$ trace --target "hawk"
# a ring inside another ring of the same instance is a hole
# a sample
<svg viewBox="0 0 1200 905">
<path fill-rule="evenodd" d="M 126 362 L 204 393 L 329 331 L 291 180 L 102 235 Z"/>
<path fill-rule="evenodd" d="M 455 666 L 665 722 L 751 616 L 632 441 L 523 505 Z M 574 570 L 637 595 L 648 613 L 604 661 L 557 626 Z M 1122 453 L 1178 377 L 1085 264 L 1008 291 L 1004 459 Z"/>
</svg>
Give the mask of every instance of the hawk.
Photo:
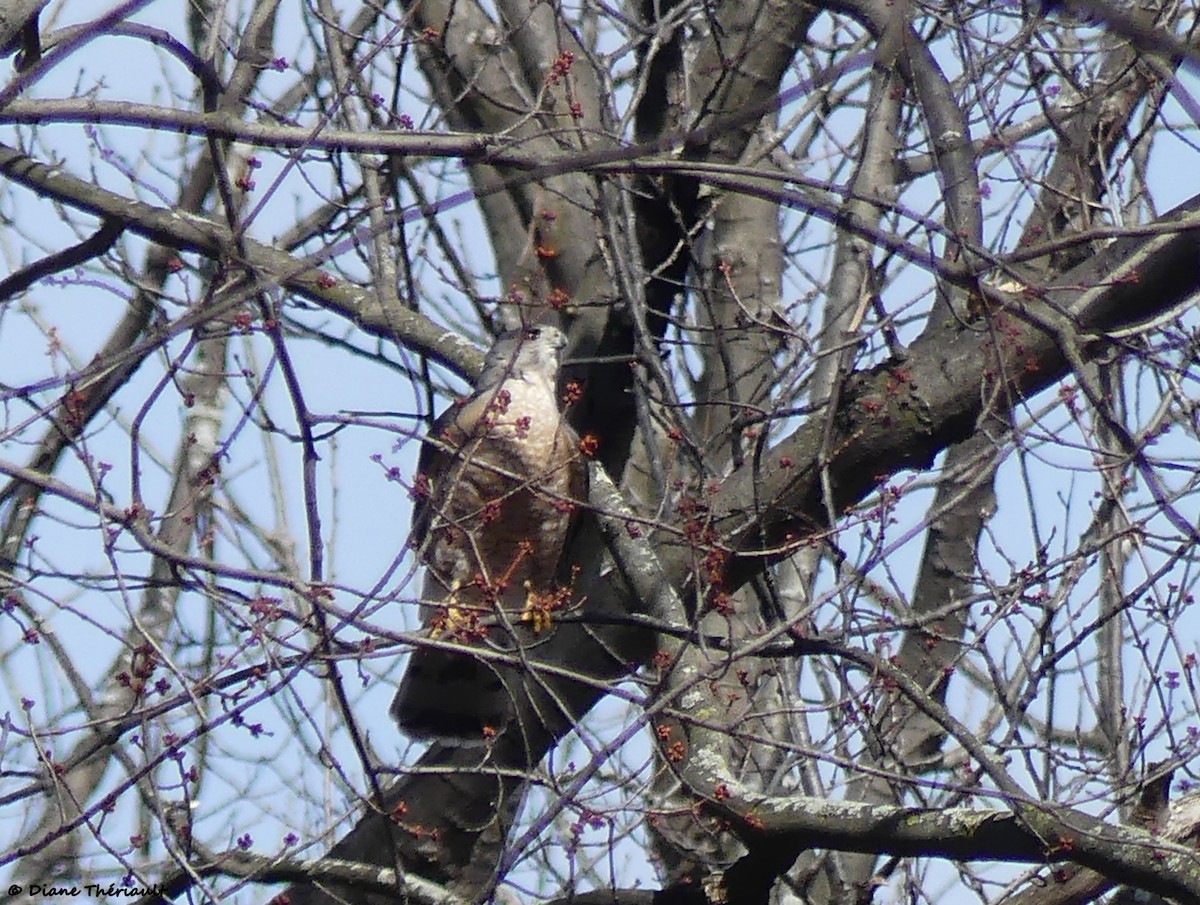
<svg viewBox="0 0 1200 905">
<path fill-rule="evenodd" d="M 583 498 L 586 469 L 580 457 L 577 438 L 560 411 L 556 385 L 566 336 L 553 326 L 539 326 L 501 335 L 488 353 L 476 390 L 465 402 L 451 407 L 436 420 L 422 449 L 414 489 L 416 501 L 410 540 L 426 569 L 422 595 L 422 621 L 431 640 L 505 648 L 512 626 L 555 598 L 555 578 L 572 524 L 577 502 Z M 441 647 L 417 647 L 410 658 L 390 710 L 403 732 L 414 738 L 480 743 L 488 731 L 501 729 L 511 716 L 510 699 L 498 668 L 467 650 L 454 651 Z"/>
</svg>

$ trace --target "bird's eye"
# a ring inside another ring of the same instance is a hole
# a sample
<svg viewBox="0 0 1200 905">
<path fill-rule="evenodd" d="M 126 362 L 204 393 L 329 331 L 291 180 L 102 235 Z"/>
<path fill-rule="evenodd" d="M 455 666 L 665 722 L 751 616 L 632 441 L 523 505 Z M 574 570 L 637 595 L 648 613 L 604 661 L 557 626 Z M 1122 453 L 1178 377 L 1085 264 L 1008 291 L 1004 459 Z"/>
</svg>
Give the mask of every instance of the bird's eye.
<svg viewBox="0 0 1200 905">
<path fill-rule="evenodd" d="M 541 328 L 530 328 L 526 330 L 524 335 L 526 340 L 530 340 L 530 341 L 538 339 L 541 334 Z"/>
</svg>

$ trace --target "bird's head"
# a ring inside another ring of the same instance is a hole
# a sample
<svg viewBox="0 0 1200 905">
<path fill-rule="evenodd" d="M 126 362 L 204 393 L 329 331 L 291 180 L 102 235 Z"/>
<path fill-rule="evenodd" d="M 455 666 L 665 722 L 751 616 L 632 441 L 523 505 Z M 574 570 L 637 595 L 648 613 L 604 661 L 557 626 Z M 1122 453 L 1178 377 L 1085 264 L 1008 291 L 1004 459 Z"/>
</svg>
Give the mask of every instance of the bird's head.
<svg viewBox="0 0 1200 905">
<path fill-rule="evenodd" d="M 511 379 L 531 381 L 546 380 L 552 387 L 556 380 L 561 363 L 562 351 L 567 346 L 567 338 L 561 330 L 551 325 L 537 325 L 500 334 L 486 356 L 484 368 L 477 383 L 478 387 L 489 387 Z"/>
</svg>

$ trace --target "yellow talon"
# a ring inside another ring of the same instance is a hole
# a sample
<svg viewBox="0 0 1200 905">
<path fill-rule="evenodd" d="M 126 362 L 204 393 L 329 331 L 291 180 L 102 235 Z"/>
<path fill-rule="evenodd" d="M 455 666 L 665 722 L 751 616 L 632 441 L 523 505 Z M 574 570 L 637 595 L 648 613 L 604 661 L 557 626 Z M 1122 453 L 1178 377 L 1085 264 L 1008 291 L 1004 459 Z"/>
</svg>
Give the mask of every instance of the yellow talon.
<svg viewBox="0 0 1200 905">
<path fill-rule="evenodd" d="M 553 598 L 538 593 L 528 580 L 523 583 L 527 593 L 523 610 L 520 618 L 521 622 L 530 624 L 535 634 L 540 634 L 553 626 L 552 610 Z"/>
</svg>

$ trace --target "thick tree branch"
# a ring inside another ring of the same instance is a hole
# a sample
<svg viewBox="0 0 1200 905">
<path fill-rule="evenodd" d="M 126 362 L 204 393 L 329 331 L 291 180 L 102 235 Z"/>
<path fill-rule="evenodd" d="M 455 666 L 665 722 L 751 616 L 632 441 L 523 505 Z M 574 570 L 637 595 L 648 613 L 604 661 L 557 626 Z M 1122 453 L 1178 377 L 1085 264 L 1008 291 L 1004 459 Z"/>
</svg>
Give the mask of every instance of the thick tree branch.
<svg viewBox="0 0 1200 905">
<path fill-rule="evenodd" d="M 837 432 L 830 469 L 838 510 L 863 498 L 889 474 L 904 468 L 925 469 L 947 444 L 970 436 L 981 413 L 981 399 L 996 393 L 1028 398 L 1071 372 L 1065 341 L 1093 354 L 1107 347 L 1105 332 L 1130 329 L 1186 302 L 1200 290 L 1200 275 L 1192 265 L 1200 249 L 1200 198 L 1195 198 L 1156 221 L 1175 231 L 1148 239 L 1137 237 L 1117 242 L 1063 276 L 1060 286 L 1032 299 L 998 294 L 995 314 L 988 323 L 950 324 L 928 332 L 910 347 L 905 361 L 888 363 L 852 377 L 836 420 Z M 725 579 L 734 588 L 827 525 L 814 455 L 822 443 L 818 427 L 808 423 L 762 456 L 730 475 L 708 502 L 716 524 L 735 555 Z"/>
<path fill-rule="evenodd" d="M 398 337 L 403 344 L 465 374 L 478 373 L 484 356 L 469 341 L 405 307 L 384 312 L 375 293 L 332 280 L 319 270 L 322 261 L 333 254 L 333 250 L 301 260 L 273 247 L 244 238 L 245 264 L 258 274 L 259 282 L 225 291 L 212 306 L 194 308 L 170 324 L 167 335 L 178 335 L 216 317 L 253 297 L 263 284 L 272 282 L 346 317 L 371 333 Z M 235 252 L 234 237 L 228 228 L 209 219 L 177 209 L 164 209 L 110 192 L 56 168 L 48 166 L 8 146 L 0 145 L 0 173 L 38 194 L 103 218 L 121 222 L 131 231 L 169 248 L 197 252 L 216 260 Z M 93 373 L 112 367 L 108 359 L 83 369 L 76 377 L 79 381 L 90 379 Z M 166 337 L 157 335 L 148 340 L 157 347 Z"/>
</svg>

